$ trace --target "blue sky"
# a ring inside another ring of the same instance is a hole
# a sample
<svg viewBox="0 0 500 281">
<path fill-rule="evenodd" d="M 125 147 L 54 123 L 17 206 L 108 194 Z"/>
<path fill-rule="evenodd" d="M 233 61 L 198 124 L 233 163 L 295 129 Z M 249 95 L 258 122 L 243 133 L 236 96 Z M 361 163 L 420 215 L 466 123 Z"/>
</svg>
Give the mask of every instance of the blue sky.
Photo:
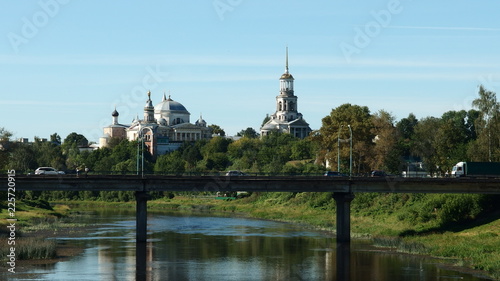
<svg viewBox="0 0 500 281">
<path fill-rule="evenodd" d="M 280 75 L 284 72 L 285 46 L 289 46 L 289 68 L 295 79 L 295 93 L 298 97 L 298 108 L 313 129 L 320 129 L 322 119 L 341 104 L 348 103 L 369 107 L 372 113 L 383 109 L 393 114 L 398 120 L 413 112 L 418 118 L 430 116 L 440 117 L 445 111 L 469 109 L 480 84 L 495 92 L 500 91 L 500 23 L 497 13 L 500 9 L 500 1 L 411 1 L 407 0 L 359 1 L 264 1 L 260 0 L 116 1 L 39 0 L 35 1 L 1 1 L 0 6 L 0 126 L 12 131 L 16 138 L 48 137 L 56 131 L 63 139 L 71 132 L 81 133 L 92 141 L 98 141 L 103 127 L 110 124 L 112 111 L 116 105 L 121 123 L 130 123 L 137 113 L 141 117 L 147 90 L 151 90 L 154 104 L 159 103 L 164 92 L 189 109 L 192 123 L 202 114 L 208 124 L 218 124 L 231 136 L 248 127 L 258 130 L 266 114 L 274 113 Z"/>
</svg>

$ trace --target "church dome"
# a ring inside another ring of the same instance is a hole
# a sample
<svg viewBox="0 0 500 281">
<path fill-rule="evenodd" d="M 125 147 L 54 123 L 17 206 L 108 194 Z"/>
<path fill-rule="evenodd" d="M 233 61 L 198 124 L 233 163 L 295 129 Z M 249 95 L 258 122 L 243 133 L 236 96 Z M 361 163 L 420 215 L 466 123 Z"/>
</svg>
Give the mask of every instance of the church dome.
<svg viewBox="0 0 500 281">
<path fill-rule="evenodd" d="M 279 78 L 282 79 L 290 79 L 294 80 L 293 76 L 289 73 L 285 73 Z"/>
<path fill-rule="evenodd" d="M 173 100 L 170 97 L 167 99 L 164 97 L 163 101 L 154 106 L 155 113 L 160 113 L 168 111 L 175 111 L 180 112 L 189 113 L 185 107 L 180 103 Z"/>
<path fill-rule="evenodd" d="M 118 117 L 119 115 L 119 114 L 116 109 L 115 107 L 115 109 L 112 113 L 112 117 Z"/>
</svg>

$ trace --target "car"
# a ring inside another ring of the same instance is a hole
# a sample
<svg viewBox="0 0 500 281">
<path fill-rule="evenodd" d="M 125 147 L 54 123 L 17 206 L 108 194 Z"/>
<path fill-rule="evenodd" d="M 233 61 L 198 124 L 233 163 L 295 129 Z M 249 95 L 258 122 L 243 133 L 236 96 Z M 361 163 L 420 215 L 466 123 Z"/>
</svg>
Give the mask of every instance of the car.
<svg viewBox="0 0 500 281">
<path fill-rule="evenodd" d="M 227 176 L 244 176 L 248 175 L 238 170 L 231 170 L 227 172 L 226 175 Z"/>
<path fill-rule="evenodd" d="M 336 171 L 326 171 L 324 174 L 324 176 L 335 177 L 345 177 L 346 175 Z"/>
<path fill-rule="evenodd" d="M 371 172 L 371 177 L 383 177 L 388 176 L 384 171 L 380 170 L 375 170 Z"/>
<path fill-rule="evenodd" d="M 40 167 L 35 170 L 35 175 L 61 175 L 66 174 L 62 171 L 59 171 L 54 168 L 50 167 Z"/>
</svg>

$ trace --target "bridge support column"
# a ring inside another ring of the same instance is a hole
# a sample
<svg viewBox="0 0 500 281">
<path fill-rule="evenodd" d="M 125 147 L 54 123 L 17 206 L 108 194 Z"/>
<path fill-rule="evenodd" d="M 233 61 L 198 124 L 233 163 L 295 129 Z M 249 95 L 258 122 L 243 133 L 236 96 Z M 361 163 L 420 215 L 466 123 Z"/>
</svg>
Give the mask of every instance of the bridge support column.
<svg viewBox="0 0 500 281">
<path fill-rule="evenodd" d="M 135 193 L 136 199 L 136 242 L 146 242 L 147 238 L 147 201 L 151 197 L 144 191 L 138 191 Z"/>
<path fill-rule="evenodd" d="M 336 192 L 333 196 L 336 202 L 337 209 L 336 216 L 337 222 L 336 220 L 337 230 L 337 243 L 350 243 L 350 204 L 352 200 L 353 200 L 355 196 L 352 192 L 347 193 L 341 192 Z"/>
</svg>

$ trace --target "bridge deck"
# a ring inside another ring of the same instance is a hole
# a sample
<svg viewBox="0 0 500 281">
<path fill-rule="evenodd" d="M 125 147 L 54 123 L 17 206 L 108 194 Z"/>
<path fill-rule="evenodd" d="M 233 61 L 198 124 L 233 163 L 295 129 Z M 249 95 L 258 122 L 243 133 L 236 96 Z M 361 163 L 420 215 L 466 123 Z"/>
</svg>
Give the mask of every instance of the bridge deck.
<svg viewBox="0 0 500 281">
<path fill-rule="evenodd" d="M 500 179 L 474 178 L 417 178 L 385 177 L 375 178 L 363 177 L 343 178 L 316 176 L 253 176 L 232 177 L 220 176 L 148 176 L 142 178 L 138 176 L 99 176 L 77 177 L 69 175 L 63 176 L 16 176 L 16 190 L 37 190 L 98 191 L 189 191 L 197 192 L 206 191 L 214 191 L 285 192 L 379 192 L 402 193 L 467 193 L 490 194 L 500 194 Z M 7 184 L 7 177 L 0 177 L 0 182 L 4 182 L 6 188 Z"/>
</svg>

